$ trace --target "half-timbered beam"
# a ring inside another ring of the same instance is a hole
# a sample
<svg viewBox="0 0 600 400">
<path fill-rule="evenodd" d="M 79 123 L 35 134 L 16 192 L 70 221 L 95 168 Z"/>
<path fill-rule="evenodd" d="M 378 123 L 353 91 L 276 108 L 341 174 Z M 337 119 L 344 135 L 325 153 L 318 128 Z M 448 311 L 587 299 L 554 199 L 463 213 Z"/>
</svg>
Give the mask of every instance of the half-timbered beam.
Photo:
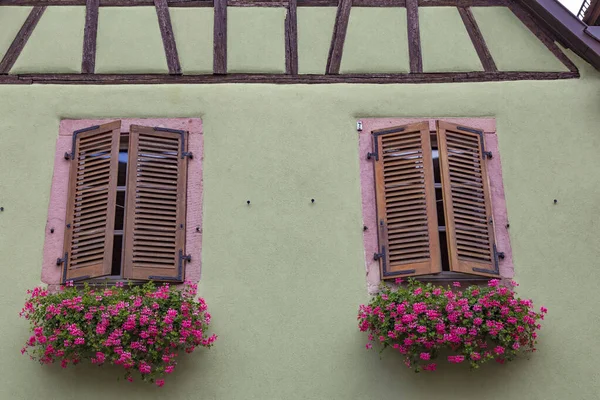
<svg viewBox="0 0 600 400">
<path fill-rule="evenodd" d="M 170 16 L 167 0 L 154 0 L 156 10 L 164 48 L 169 73 L 175 75 L 182 73 L 177 50 L 176 43 L 172 26 Z"/>
<path fill-rule="evenodd" d="M 344 44 L 349 18 L 350 12 L 352 5 L 352 0 L 339 0 L 336 15 L 332 39 L 328 56 L 326 68 L 326 74 L 338 74 L 340 69 L 341 62 Z"/>
<path fill-rule="evenodd" d="M 458 7 L 458 10 L 475 49 L 483 66 L 485 71 L 490 72 L 498 71 L 496 65 L 475 19 L 469 7 Z"/>
<path fill-rule="evenodd" d="M 96 47 L 97 39 L 98 17 L 99 0 L 86 0 L 86 16 L 84 32 L 84 38 L 81 73 L 91 74 L 95 72 Z"/>
<path fill-rule="evenodd" d="M 475 6 L 479 7 L 494 6 L 506 6 L 508 0 L 419 0 L 419 7 L 439 7 L 443 6 L 454 7 L 462 7 Z M 0 6 L 4 5 L 35 6 L 82 6 L 86 5 L 86 0 L 0 0 Z M 228 0 L 228 6 L 233 7 L 287 7 L 289 0 Z M 353 5 L 357 7 L 405 7 L 405 0 L 354 0 Z M 154 0 L 100 0 L 100 6 L 117 7 L 144 6 L 154 6 Z M 213 7 L 213 0 L 168 0 L 169 7 Z M 297 0 L 297 7 L 334 7 L 338 5 L 338 0 Z"/>
<path fill-rule="evenodd" d="M 407 19 L 408 39 L 408 44 L 410 68 L 410 73 L 422 73 L 423 71 L 421 48 L 419 25 L 418 6 L 418 0 L 406 0 Z"/>
<path fill-rule="evenodd" d="M 509 7 L 514 14 L 548 49 L 551 52 L 572 72 L 577 72 L 578 70 L 576 66 L 562 51 L 548 33 L 537 24 L 528 12 L 523 9 L 520 5 L 513 1 L 510 0 Z"/>
<path fill-rule="evenodd" d="M 17 34 L 9 48 L 0 63 L 0 74 L 8 74 L 14 65 L 37 24 L 41 18 L 46 8 L 45 6 L 39 6 L 33 8 Z"/>
<path fill-rule="evenodd" d="M 227 0 L 214 0 L 214 30 L 213 45 L 214 49 L 213 56 L 213 74 L 227 74 Z"/>
<path fill-rule="evenodd" d="M 439 83 L 462 82 L 514 81 L 521 80 L 550 80 L 578 78 L 580 73 L 574 72 L 500 72 L 433 73 L 375 74 L 301 75 L 273 74 L 183 75 L 153 74 L 36 74 L 4 75 L 0 76 L 0 84 L 73 84 L 77 85 L 96 84 L 198 84 L 244 83 L 265 84 L 332 84 L 336 83 L 365 84 Z"/>
<path fill-rule="evenodd" d="M 286 73 L 294 75 L 298 74 L 298 40 L 297 17 L 297 0 L 289 0 L 285 22 L 285 34 L 286 56 Z"/>
</svg>

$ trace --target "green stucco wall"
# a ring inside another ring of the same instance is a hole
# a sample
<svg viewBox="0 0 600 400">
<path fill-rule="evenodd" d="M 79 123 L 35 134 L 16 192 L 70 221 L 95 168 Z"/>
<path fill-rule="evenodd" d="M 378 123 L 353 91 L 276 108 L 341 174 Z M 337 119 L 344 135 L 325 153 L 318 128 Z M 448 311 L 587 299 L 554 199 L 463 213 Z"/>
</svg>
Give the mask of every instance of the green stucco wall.
<svg viewBox="0 0 600 400">
<path fill-rule="evenodd" d="M 596 343 L 600 327 L 598 282 L 600 222 L 599 131 L 600 73 L 574 57 L 583 77 L 579 80 L 411 85 L 356 85 L 286 86 L 264 85 L 62 86 L 0 86 L 0 207 L 0 265 L 6 276 L 0 283 L 0 399 L 228 399 L 309 399 L 504 400 L 597 399 L 600 388 L 597 366 L 600 351 Z M 180 366 L 164 388 L 115 380 L 120 370 L 80 365 L 76 368 L 42 367 L 18 353 L 28 334 L 27 322 L 17 317 L 27 289 L 39 283 L 43 242 L 58 125 L 62 118 L 107 118 L 201 117 L 205 132 L 202 278 L 199 286 L 213 316 L 212 329 L 220 336 L 215 347 L 182 358 Z M 444 365 L 434 374 L 414 374 L 393 354 L 380 355 L 364 349 L 366 337 L 356 329 L 356 307 L 368 300 L 364 266 L 360 188 L 356 120 L 361 117 L 416 117 L 496 117 L 516 274 L 520 293 L 550 308 L 536 355 L 502 366 L 493 364 L 472 373 L 464 366 Z M 372 42 L 383 51 L 385 43 Z"/>
</svg>

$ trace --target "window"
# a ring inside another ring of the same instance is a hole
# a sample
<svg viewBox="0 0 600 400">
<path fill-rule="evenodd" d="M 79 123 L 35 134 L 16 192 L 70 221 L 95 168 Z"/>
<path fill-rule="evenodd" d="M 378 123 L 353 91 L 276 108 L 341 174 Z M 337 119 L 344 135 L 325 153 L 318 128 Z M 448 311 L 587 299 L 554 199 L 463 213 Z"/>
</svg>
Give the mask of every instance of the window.
<svg viewBox="0 0 600 400">
<path fill-rule="evenodd" d="M 62 267 L 61 281 L 76 281 L 102 277 L 122 279 L 182 282 L 185 274 L 184 265 L 191 259 L 186 252 L 186 218 L 187 172 L 188 162 L 193 156 L 187 149 L 188 131 L 131 124 L 127 132 L 123 132 L 120 120 L 74 131 L 72 137 L 72 150 L 64 156 L 70 165 L 65 223 L 63 257 L 57 261 Z"/>
<path fill-rule="evenodd" d="M 496 241 L 496 214 L 506 217 L 504 198 L 498 160 L 492 160 L 492 153 L 486 150 L 485 130 L 465 124 L 439 120 L 428 120 L 400 125 L 389 125 L 395 120 L 363 120 L 369 138 L 361 137 L 361 148 L 367 148 L 369 160 L 361 161 L 361 179 L 363 183 L 363 212 L 366 230 L 371 225 L 375 232 L 365 231 L 365 249 L 374 248 L 381 279 L 388 279 L 412 276 L 443 277 L 447 279 L 474 278 L 508 277 L 506 264 L 501 272 L 500 264 L 505 255 L 499 250 Z M 501 180 L 495 183 L 498 199 L 495 210 L 492 206 L 491 177 Z M 508 247 L 507 223 L 502 219 L 503 229 L 500 235 L 503 247 Z M 372 166 L 371 184 L 368 184 L 369 162 Z M 493 174 L 488 174 L 488 163 L 493 163 Z M 369 191 L 374 192 L 372 211 Z M 370 237 L 374 239 L 374 246 L 370 247 Z M 369 278 L 370 287 L 376 283 Z M 369 264 L 367 260 L 367 271 L 369 276 Z"/>
</svg>

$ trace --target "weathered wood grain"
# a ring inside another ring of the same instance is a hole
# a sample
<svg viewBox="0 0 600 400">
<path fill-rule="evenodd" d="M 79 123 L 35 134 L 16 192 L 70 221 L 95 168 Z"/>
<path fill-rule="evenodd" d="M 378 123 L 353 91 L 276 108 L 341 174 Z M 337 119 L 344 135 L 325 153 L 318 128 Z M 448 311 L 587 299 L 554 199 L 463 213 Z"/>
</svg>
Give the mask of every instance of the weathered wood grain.
<svg viewBox="0 0 600 400">
<path fill-rule="evenodd" d="M 86 0 L 86 18 L 84 32 L 84 36 L 83 51 L 81 72 L 91 74 L 95 72 L 96 47 L 97 39 L 98 17 L 99 0 Z"/>
<path fill-rule="evenodd" d="M 286 60 L 286 74 L 298 75 L 298 39 L 297 16 L 297 0 L 289 0 L 285 22 L 285 30 Z"/>
<path fill-rule="evenodd" d="M 407 18 L 408 40 L 408 44 L 410 64 L 410 73 L 423 73 L 421 47 L 419 26 L 418 5 L 418 0 L 406 0 Z"/>
<path fill-rule="evenodd" d="M 326 72 L 328 74 L 338 74 L 340 69 L 341 62 L 345 38 L 352 4 L 352 0 L 339 0 L 331 43 L 327 61 Z"/>
<path fill-rule="evenodd" d="M 104 84 L 215 84 L 225 83 L 288 84 L 327 84 L 344 83 L 367 84 L 437 83 L 466 82 L 513 81 L 524 80 L 550 80 L 579 78 L 579 72 L 484 72 L 479 71 L 460 73 L 435 73 L 371 74 L 303 75 L 273 74 L 183 75 L 153 74 L 34 74 L 6 75 L 0 76 L 0 84 L 71 84 L 80 85 L 91 84 L 95 85 Z"/>
<path fill-rule="evenodd" d="M 154 0 L 156 10 L 164 48 L 168 69 L 170 74 L 177 75 L 182 73 L 176 45 L 175 37 L 173 32 L 167 0 Z"/>
<path fill-rule="evenodd" d="M 227 74 L 227 0 L 214 0 L 214 30 L 213 45 L 214 49 L 213 62 L 213 74 Z"/>
<path fill-rule="evenodd" d="M 459 13 L 463 21 L 470 38 L 483 66 L 485 71 L 492 72 L 497 71 L 496 65 L 475 19 L 469 7 L 458 7 Z"/>
</svg>

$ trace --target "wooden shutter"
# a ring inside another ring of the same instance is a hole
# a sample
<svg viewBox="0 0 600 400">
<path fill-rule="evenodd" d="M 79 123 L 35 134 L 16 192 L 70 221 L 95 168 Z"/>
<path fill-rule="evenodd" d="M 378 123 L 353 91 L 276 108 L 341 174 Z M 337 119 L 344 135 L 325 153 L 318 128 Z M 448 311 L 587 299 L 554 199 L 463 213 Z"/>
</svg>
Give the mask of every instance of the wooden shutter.
<svg viewBox="0 0 600 400">
<path fill-rule="evenodd" d="M 186 132 L 159 128 L 154 128 L 131 125 L 129 137 L 129 152 L 124 255 L 124 277 L 131 279 L 180 282 L 184 280 L 185 242 L 186 193 L 187 171 Z"/>
<path fill-rule="evenodd" d="M 438 141 L 448 246 L 451 270 L 464 273 L 491 276 L 498 276 L 498 266 L 495 248 L 494 231 L 490 193 L 487 175 L 483 131 L 476 129 L 440 121 L 438 121 Z"/>
<path fill-rule="evenodd" d="M 63 272 L 62 281 L 79 280 L 109 275 L 111 271 L 114 231 L 120 126 L 120 121 L 74 131 L 72 152 L 64 157 L 71 160 L 68 203 L 67 208 L 64 251 L 65 255 L 59 262 L 63 262 Z"/>
<path fill-rule="evenodd" d="M 381 275 L 383 279 L 405 276 L 421 275 L 441 272 L 441 265 L 435 195 L 434 177 L 429 127 L 427 122 L 419 123 L 373 131 L 375 154 L 375 174 L 380 253 L 375 257 L 380 259 Z"/>
</svg>

